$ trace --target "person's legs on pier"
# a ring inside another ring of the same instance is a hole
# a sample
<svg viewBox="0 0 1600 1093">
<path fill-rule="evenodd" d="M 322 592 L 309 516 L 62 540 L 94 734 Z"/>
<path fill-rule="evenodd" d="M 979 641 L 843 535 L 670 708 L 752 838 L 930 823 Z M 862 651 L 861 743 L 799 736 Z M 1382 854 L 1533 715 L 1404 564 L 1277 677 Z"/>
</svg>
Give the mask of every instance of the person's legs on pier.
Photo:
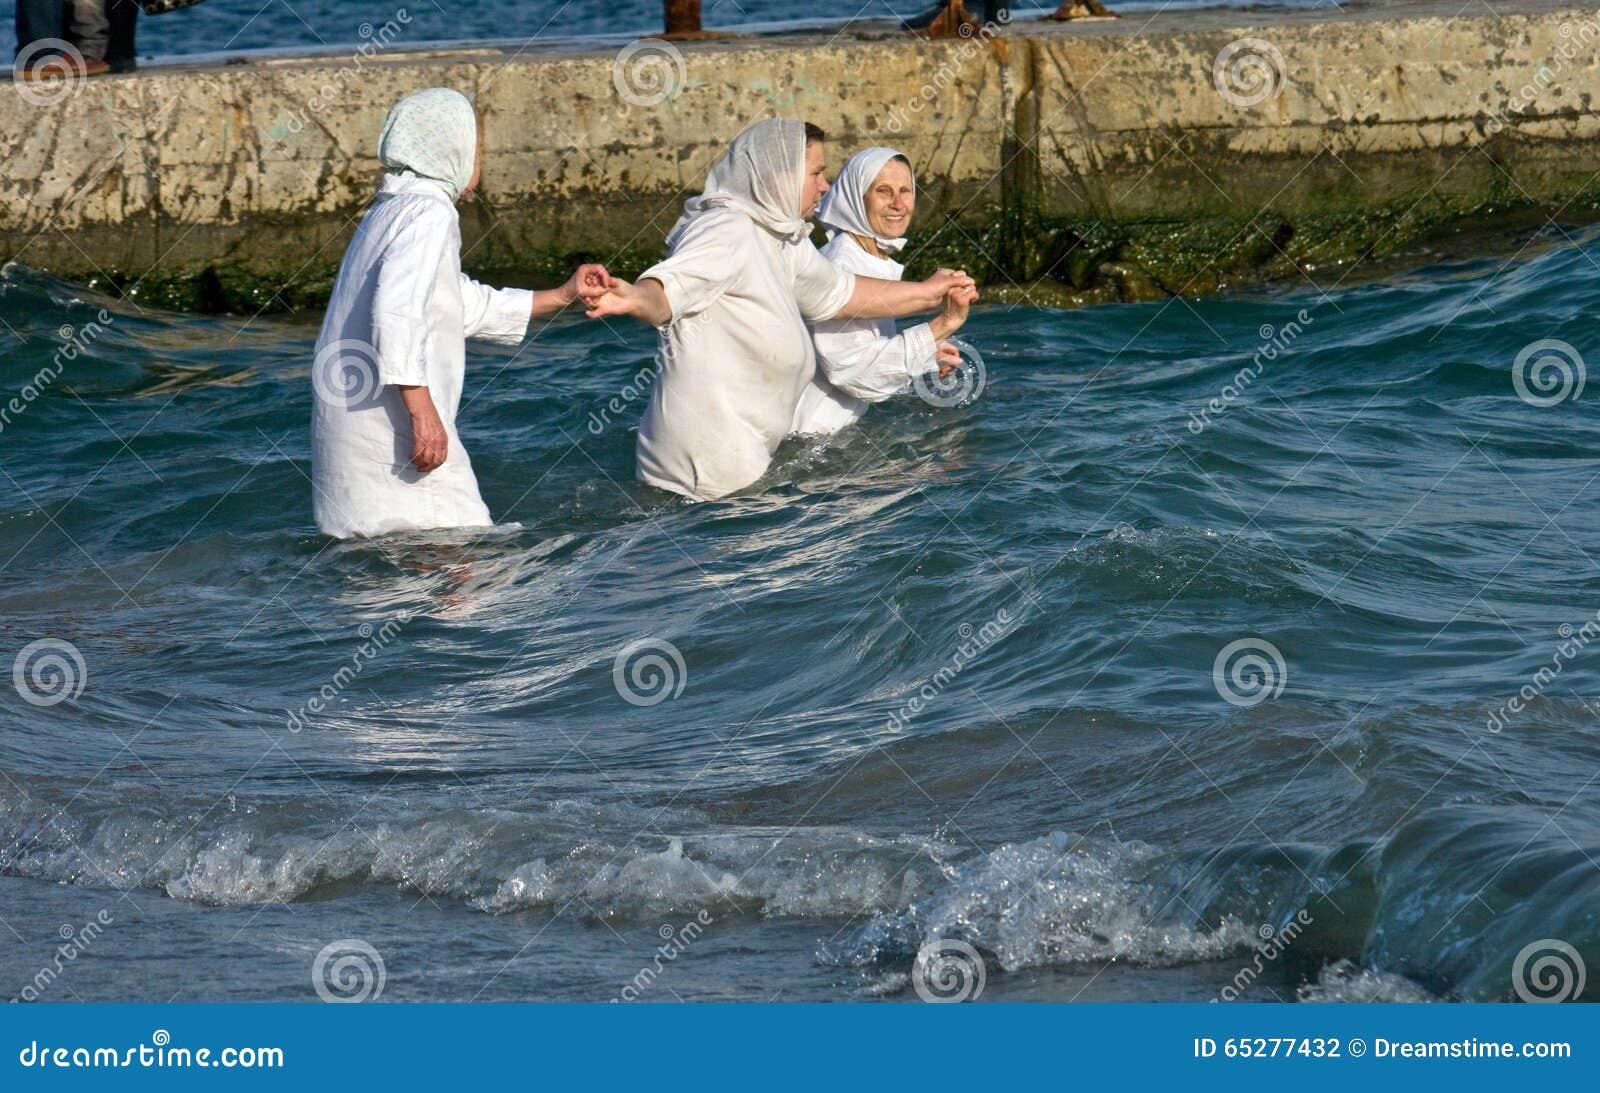
<svg viewBox="0 0 1600 1093">
<path fill-rule="evenodd" d="M 25 63 L 40 54 L 41 50 L 29 50 L 37 43 L 63 41 L 65 22 L 64 0 L 17 0 L 15 18 L 17 49 L 16 59 Z M 43 47 L 46 51 L 57 52 L 50 47 Z"/>
<path fill-rule="evenodd" d="M 112 73 L 132 72 L 136 69 L 135 48 L 136 29 L 140 7 L 137 0 L 106 0 L 109 25 L 109 40 L 105 58 Z"/>
<path fill-rule="evenodd" d="M 105 61 L 109 37 L 109 22 L 107 10 L 107 0 L 67 0 L 66 39 L 79 50 L 86 62 Z"/>
</svg>

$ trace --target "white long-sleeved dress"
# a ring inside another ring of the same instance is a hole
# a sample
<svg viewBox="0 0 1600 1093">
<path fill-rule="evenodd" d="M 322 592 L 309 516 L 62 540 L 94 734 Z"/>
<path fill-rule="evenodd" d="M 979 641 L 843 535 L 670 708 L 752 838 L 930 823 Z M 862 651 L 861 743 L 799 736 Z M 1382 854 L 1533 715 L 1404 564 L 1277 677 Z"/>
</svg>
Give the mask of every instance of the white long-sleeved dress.
<svg viewBox="0 0 1600 1093">
<path fill-rule="evenodd" d="M 797 434 L 830 434 L 861 419 L 870 403 L 882 401 L 906 389 L 915 376 L 937 369 L 937 342 L 928 323 L 916 324 L 899 333 L 894 319 L 847 319 L 816 322 L 812 328 L 817 364 L 815 376 L 800 397 L 790 429 Z M 822 249 L 820 253 L 837 266 L 852 273 L 890 280 L 901 280 L 904 267 L 896 261 L 868 254 L 850 233 L 839 232 Z"/>
<path fill-rule="evenodd" d="M 659 373 L 637 435 L 637 474 L 643 482 L 697 499 L 716 499 L 751 485 L 765 473 L 772 455 L 789 430 L 797 400 L 815 372 L 814 349 L 805 324 L 833 317 L 851 299 L 855 276 L 824 259 L 809 239 L 786 240 L 734 207 L 707 210 L 685 226 L 669 257 L 640 276 L 661 282 L 673 317 L 660 331 L 656 361 Z"/>
<path fill-rule="evenodd" d="M 475 282 L 460 271 L 460 222 L 453 202 L 441 184 L 418 178 L 390 174 L 363 219 L 343 259 L 318 339 L 313 374 L 312 457 L 313 503 L 317 525 L 324 533 L 341 538 L 440 528 L 487 526 L 492 522 L 455 426 L 464 381 L 466 337 L 515 344 L 523 338 L 531 317 L 532 292 L 519 289 L 495 289 Z M 446 463 L 425 475 L 410 465 L 413 438 L 409 416 L 396 385 L 426 385 L 450 439 Z"/>
</svg>

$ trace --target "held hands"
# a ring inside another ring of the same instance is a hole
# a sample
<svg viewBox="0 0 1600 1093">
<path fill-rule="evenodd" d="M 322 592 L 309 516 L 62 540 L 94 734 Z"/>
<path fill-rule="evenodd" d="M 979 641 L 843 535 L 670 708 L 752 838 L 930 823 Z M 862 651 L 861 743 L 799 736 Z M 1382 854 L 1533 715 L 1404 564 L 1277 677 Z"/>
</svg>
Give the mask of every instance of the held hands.
<svg viewBox="0 0 1600 1093">
<path fill-rule="evenodd" d="M 586 290 L 590 290 L 595 286 L 604 286 L 610 275 L 603 264 L 581 264 L 569 279 L 559 290 L 562 306 L 567 306 L 581 299 L 585 300 L 587 306 Z"/>
<path fill-rule="evenodd" d="M 975 286 L 952 286 L 944 296 L 942 313 L 929 323 L 935 338 L 941 340 L 948 338 L 963 326 L 968 316 L 970 305 L 980 297 Z"/>
<path fill-rule="evenodd" d="M 535 318 L 555 314 L 581 299 L 585 284 L 607 277 L 605 266 L 598 264 L 584 264 L 579 266 L 569 279 L 558 288 L 534 291 L 530 317 Z"/>
<path fill-rule="evenodd" d="M 633 284 L 605 273 L 580 288 L 580 294 L 584 301 L 587 318 L 603 319 L 609 316 L 628 316 L 658 327 L 671 322 L 673 318 L 672 308 L 661 281 L 652 277 L 646 277 Z"/>
<path fill-rule="evenodd" d="M 628 282 L 613 276 L 601 268 L 578 287 L 578 293 L 584 304 L 586 317 L 593 318 L 631 314 L 634 310 L 635 296 L 635 287 Z"/>
<path fill-rule="evenodd" d="M 928 278 L 921 282 L 926 294 L 926 308 L 938 307 L 942 301 L 952 289 L 971 289 L 976 299 L 976 285 L 974 280 L 963 271 L 940 269 Z"/>
<path fill-rule="evenodd" d="M 946 340 L 963 326 L 968 317 L 970 305 L 979 298 L 975 282 L 962 271 L 940 270 L 923 284 L 932 286 L 936 283 L 944 284 L 942 312 L 929 323 L 933 336 L 938 340 L 936 359 L 939 379 L 943 379 L 963 364 L 961 354 L 957 347 Z"/>
</svg>

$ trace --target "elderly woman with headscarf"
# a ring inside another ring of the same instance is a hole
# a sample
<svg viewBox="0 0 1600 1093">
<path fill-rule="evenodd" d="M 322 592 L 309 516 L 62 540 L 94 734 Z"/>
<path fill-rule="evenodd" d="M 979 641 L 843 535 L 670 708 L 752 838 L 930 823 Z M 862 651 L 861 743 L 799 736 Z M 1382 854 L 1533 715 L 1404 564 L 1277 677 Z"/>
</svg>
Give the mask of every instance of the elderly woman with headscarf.
<svg viewBox="0 0 1600 1093">
<path fill-rule="evenodd" d="M 963 326 L 976 291 L 947 293 L 942 314 L 899 333 L 893 319 L 835 319 L 815 323 L 812 329 L 818 370 L 799 400 L 790 431 L 805 435 L 828 435 L 861 419 L 869 403 L 882 401 L 905 390 L 918 375 L 956 367 L 961 363 L 958 350 L 944 341 Z M 915 204 L 915 182 L 908 158 L 892 148 L 872 147 L 857 153 L 846 162 L 816 214 L 830 236 L 821 253 L 833 264 L 854 274 L 899 281 L 905 268 L 890 256 L 903 248 Z"/>
<path fill-rule="evenodd" d="M 455 90 L 433 88 L 405 97 L 390 110 L 379 138 L 379 158 L 389 172 L 345 253 L 317 342 L 313 371 L 312 472 L 315 520 L 324 533 L 342 538 L 408 531 L 492 525 L 455 421 L 463 386 L 466 337 L 517 345 L 533 317 L 551 313 L 577 300 L 578 279 L 605 273 L 601 266 L 582 267 L 564 287 L 547 291 L 489 288 L 467 277 L 460 269 L 461 236 L 455 203 L 477 186 L 481 171 L 481 127 L 472 101 Z"/>
<path fill-rule="evenodd" d="M 827 189 L 822 131 L 799 121 L 779 118 L 758 122 L 739 134 L 710 172 L 703 193 L 687 202 L 684 213 L 667 237 L 670 256 L 645 272 L 634 285 L 613 277 L 580 286 L 590 317 L 629 315 L 660 327 L 657 357 L 659 374 L 637 436 L 637 474 L 643 482 L 696 499 L 717 499 L 760 480 L 790 426 L 797 402 L 817 369 L 807 323 L 832 319 L 894 317 L 937 307 L 948 292 L 973 288 L 965 274 L 943 269 L 925 282 L 904 283 L 854 274 L 829 263 L 808 240 L 810 218 Z"/>
</svg>

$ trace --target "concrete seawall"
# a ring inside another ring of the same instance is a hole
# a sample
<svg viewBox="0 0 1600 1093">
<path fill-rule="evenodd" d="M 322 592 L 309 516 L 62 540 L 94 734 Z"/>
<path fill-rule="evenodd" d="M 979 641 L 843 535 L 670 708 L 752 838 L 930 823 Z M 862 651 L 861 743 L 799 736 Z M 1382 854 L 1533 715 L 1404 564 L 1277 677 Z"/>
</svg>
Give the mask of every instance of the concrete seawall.
<svg viewBox="0 0 1600 1093">
<path fill-rule="evenodd" d="M 389 104 L 421 86 L 448 85 L 474 96 L 485 112 L 484 200 L 463 206 L 468 268 L 529 284 L 549 280 L 577 257 L 597 257 L 634 272 L 660 252 L 662 236 L 725 142 L 750 121 L 777 113 L 803 117 L 829 130 L 832 163 L 862 145 L 892 143 L 914 159 L 921 189 L 912 269 L 956 261 L 1016 297 L 1063 303 L 1200 291 L 1388 253 L 1444 226 L 1520 213 L 1589 219 L 1600 201 L 1600 10 L 1528 0 L 1514 4 L 1409 3 L 1332 13 L 1188 12 L 1068 24 L 1021 22 L 971 39 L 925 42 L 888 28 L 681 44 L 524 50 L 506 46 L 406 52 L 403 22 L 375 28 L 363 50 L 329 56 L 168 65 L 77 83 L 59 102 L 37 103 L 13 87 L 0 104 L 0 144 L 6 159 L 0 256 L 181 306 L 256 310 L 318 303 L 377 176 L 376 137 Z"/>
</svg>

